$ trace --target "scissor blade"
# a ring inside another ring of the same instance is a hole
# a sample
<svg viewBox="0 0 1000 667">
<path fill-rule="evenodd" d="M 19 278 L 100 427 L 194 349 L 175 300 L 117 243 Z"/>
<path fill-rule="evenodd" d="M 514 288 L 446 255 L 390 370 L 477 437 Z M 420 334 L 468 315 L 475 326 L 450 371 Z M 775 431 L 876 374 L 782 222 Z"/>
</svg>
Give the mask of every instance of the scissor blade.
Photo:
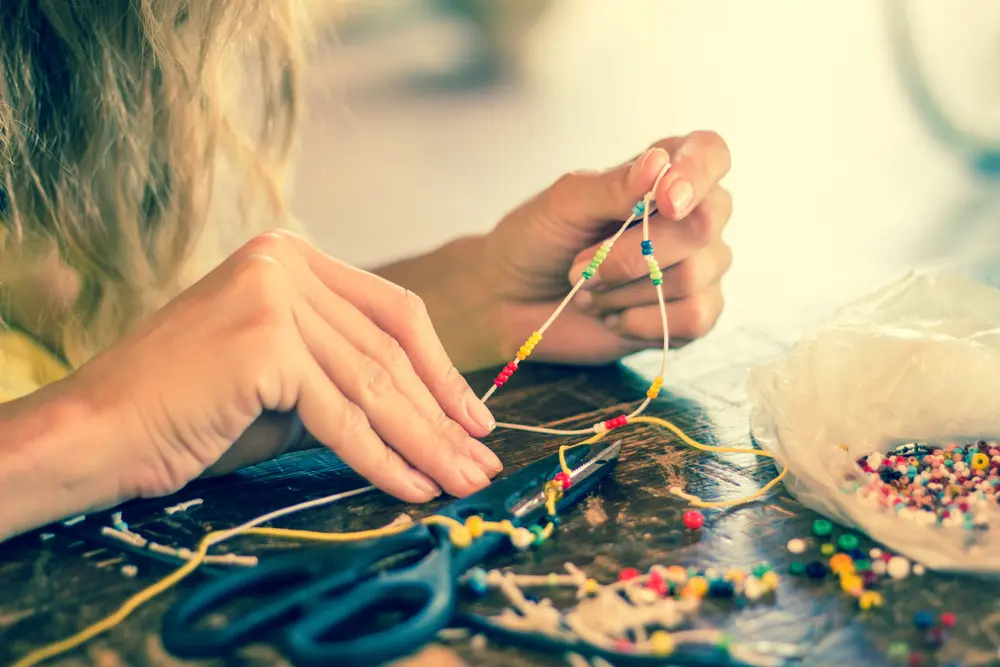
<svg viewBox="0 0 1000 667">
<path fill-rule="evenodd" d="M 603 473 L 606 466 L 614 462 L 620 454 L 622 444 L 620 440 L 610 445 L 595 443 L 589 446 L 581 460 L 575 467 L 570 467 L 571 488 L 581 485 L 591 476 Z M 546 500 L 544 488 L 527 497 L 512 508 L 513 515 L 519 517 L 523 516 L 543 505 Z"/>
</svg>

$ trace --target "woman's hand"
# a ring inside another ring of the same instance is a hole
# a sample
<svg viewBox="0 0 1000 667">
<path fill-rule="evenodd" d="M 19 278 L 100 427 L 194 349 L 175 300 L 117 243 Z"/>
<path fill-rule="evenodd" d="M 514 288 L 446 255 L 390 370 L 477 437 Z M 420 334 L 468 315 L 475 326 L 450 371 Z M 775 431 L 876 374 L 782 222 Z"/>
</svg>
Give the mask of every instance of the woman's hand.
<svg viewBox="0 0 1000 667">
<path fill-rule="evenodd" d="M 726 143 L 715 133 L 696 132 L 687 136 L 663 140 L 634 161 L 607 171 L 571 173 L 506 217 L 488 237 L 487 256 L 495 258 L 496 284 L 503 309 L 498 319 L 505 324 L 501 349 L 511 355 L 550 314 L 577 281 L 599 247 L 629 216 L 632 208 L 650 190 L 664 165 L 671 165 L 654 195 L 658 211 L 650 219 L 649 234 L 663 274 L 663 288 L 673 346 L 704 336 L 713 327 L 724 305 L 720 282 L 730 266 L 733 254 L 721 237 L 731 213 L 731 196 L 719 183 L 731 166 Z M 662 327 L 656 295 L 645 259 L 640 253 L 641 226 L 636 225 L 620 237 L 607 258 L 546 335 L 531 358 L 573 363 L 603 363 L 646 348 L 662 346 Z"/>
<path fill-rule="evenodd" d="M 484 487 L 502 467 L 496 456 L 475 438 L 487 435 L 494 426 L 491 415 L 452 365 L 432 326 L 419 297 L 379 277 L 331 259 L 294 234 L 279 232 L 257 237 L 120 342 L 79 369 L 57 389 L 81 397 L 97 417 L 115 426 L 97 431 L 115 434 L 112 442 L 93 441 L 90 447 L 120 447 L 119 483 L 127 495 L 156 496 L 173 492 L 217 463 L 231 449 L 255 440 L 250 458 L 238 451 L 227 456 L 244 464 L 275 454 L 282 439 L 270 438 L 264 448 L 251 427 L 267 412 L 297 413 L 308 432 L 376 486 L 403 500 L 420 503 L 445 492 L 461 497 Z"/>
<path fill-rule="evenodd" d="M 386 267 L 379 273 L 423 295 L 447 347 L 461 367 L 468 369 L 506 363 L 530 334 L 548 318 L 576 282 L 602 242 L 618 229 L 636 204 L 651 189 L 663 166 L 671 165 L 654 195 L 658 211 L 650 218 L 650 236 L 661 269 L 672 345 L 677 346 L 705 335 L 713 327 L 724 305 L 720 282 L 730 266 L 733 254 L 721 237 L 731 213 L 731 196 L 719 183 L 731 166 L 726 142 L 712 132 L 698 132 L 661 141 L 637 159 L 607 171 L 570 173 L 505 217 L 493 231 L 483 237 L 462 239 L 432 254 Z M 635 226 L 621 236 L 593 279 L 589 280 L 548 332 L 530 359 L 570 363 L 606 363 L 643 349 L 662 346 L 662 329 L 656 294 L 640 246 L 642 226 Z"/>
</svg>

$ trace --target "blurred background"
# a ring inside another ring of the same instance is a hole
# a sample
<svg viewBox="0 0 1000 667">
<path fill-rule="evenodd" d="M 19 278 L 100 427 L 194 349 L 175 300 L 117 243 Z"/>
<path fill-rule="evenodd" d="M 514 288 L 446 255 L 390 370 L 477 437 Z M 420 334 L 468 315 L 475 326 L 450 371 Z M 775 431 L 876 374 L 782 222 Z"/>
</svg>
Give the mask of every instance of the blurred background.
<svg viewBox="0 0 1000 667">
<path fill-rule="evenodd" d="M 324 38 L 309 70 L 309 110 L 293 204 L 326 250 L 351 263 L 370 266 L 429 249 L 459 235 L 489 230 L 503 214 L 569 169 L 606 167 L 627 159 L 660 138 L 700 129 L 715 129 L 729 142 L 734 165 L 724 184 L 734 193 L 735 211 L 726 235 L 736 259 L 726 286 L 728 301 L 724 323 L 759 324 L 814 316 L 906 268 L 943 263 L 968 264 L 975 255 L 991 256 L 1000 234 L 994 142 L 1000 146 L 1000 5 L 996 0 L 908 1 L 843 0 L 805 3 L 788 0 L 361 0 L 340 5 L 328 17 Z"/>
</svg>

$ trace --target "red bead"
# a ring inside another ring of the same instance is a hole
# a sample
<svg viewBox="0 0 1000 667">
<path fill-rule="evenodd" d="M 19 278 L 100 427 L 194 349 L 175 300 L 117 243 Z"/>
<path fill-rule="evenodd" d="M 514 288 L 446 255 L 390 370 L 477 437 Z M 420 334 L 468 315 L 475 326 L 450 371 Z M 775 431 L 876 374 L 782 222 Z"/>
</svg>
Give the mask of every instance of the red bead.
<svg viewBox="0 0 1000 667">
<path fill-rule="evenodd" d="M 621 583 L 622 582 L 628 581 L 637 577 L 641 574 L 639 572 L 636 568 L 630 567 L 626 567 L 619 572 L 618 579 Z"/>
<path fill-rule="evenodd" d="M 506 370 L 512 373 L 517 370 L 518 366 L 513 362 L 509 362 L 506 367 Z"/>
<path fill-rule="evenodd" d="M 498 377 L 499 378 L 495 379 L 493 383 L 495 387 L 500 388 L 504 384 L 504 380 Z"/>
<path fill-rule="evenodd" d="M 554 481 L 560 485 L 564 490 L 569 488 L 571 486 L 572 482 L 571 478 L 564 472 L 561 471 L 554 476 Z"/>
<path fill-rule="evenodd" d="M 956 615 L 951 612 L 946 612 L 941 614 L 940 618 L 940 622 L 943 627 L 948 628 L 954 627 L 956 623 Z"/>
<path fill-rule="evenodd" d="M 685 527 L 690 530 L 698 530 L 704 525 L 704 517 L 698 510 L 687 510 L 683 513 L 682 522 Z"/>
<path fill-rule="evenodd" d="M 894 556 L 890 553 L 887 552 L 882 554 L 882 560 L 886 563 L 888 563 L 893 557 Z"/>
<path fill-rule="evenodd" d="M 911 667 L 921 667 L 924 663 L 923 658 L 920 653 L 915 652 L 911 652 L 908 658 L 908 665 Z"/>
<path fill-rule="evenodd" d="M 619 639 L 615 641 L 615 649 L 619 652 L 630 652 L 632 649 L 632 644 L 629 640 L 625 639 Z"/>
<path fill-rule="evenodd" d="M 654 571 L 650 573 L 650 574 L 647 580 L 646 586 L 662 597 L 667 595 L 669 588 L 667 583 L 658 572 Z"/>
</svg>

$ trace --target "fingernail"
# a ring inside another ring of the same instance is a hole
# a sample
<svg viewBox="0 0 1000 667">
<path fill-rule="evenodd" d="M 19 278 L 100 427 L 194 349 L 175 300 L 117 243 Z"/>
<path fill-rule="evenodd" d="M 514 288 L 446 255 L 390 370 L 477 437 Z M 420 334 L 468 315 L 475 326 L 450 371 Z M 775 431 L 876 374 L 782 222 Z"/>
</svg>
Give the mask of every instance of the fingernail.
<svg viewBox="0 0 1000 667">
<path fill-rule="evenodd" d="M 492 413 L 478 397 L 472 396 L 468 401 L 468 411 L 472 419 L 482 428 L 488 433 L 493 431 L 496 425 Z"/>
<path fill-rule="evenodd" d="M 692 202 L 694 194 L 692 185 L 687 180 L 681 179 L 674 182 L 670 187 L 668 191 L 668 197 L 674 209 L 675 215 L 682 217 L 687 214 L 689 208 Z"/>
<path fill-rule="evenodd" d="M 470 449 L 470 454 L 480 467 L 488 476 L 493 477 L 504 469 L 502 463 L 492 450 L 478 442 Z"/>
<path fill-rule="evenodd" d="M 575 285 L 581 278 L 584 270 L 588 268 L 590 262 L 583 262 L 571 268 L 570 275 L 570 284 Z M 598 284 L 600 279 L 599 274 L 595 273 L 589 279 L 585 280 L 581 289 L 584 290 L 592 289 Z"/>
<path fill-rule="evenodd" d="M 409 476 L 410 485 L 424 495 L 430 495 L 432 498 L 440 496 L 442 492 L 440 488 L 426 477 L 419 472 L 413 471 Z"/>
<path fill-rule="evenodd" d="M 473 485 L 477 489 L 484 487 L 489 484 L 489 478 L 479 465 L 474 459 L 463 456 L 459 456 L 459 461 L 458 463 L 459 471 L 469 484 Z"/>
<path fill-rule="evenodd" d="M 617 329 L 620 322 L 620 315 L 616 314 L 611 314 L 606 316 L 603 321 L 606 328 L 611 329 Z"/>
</svg>

